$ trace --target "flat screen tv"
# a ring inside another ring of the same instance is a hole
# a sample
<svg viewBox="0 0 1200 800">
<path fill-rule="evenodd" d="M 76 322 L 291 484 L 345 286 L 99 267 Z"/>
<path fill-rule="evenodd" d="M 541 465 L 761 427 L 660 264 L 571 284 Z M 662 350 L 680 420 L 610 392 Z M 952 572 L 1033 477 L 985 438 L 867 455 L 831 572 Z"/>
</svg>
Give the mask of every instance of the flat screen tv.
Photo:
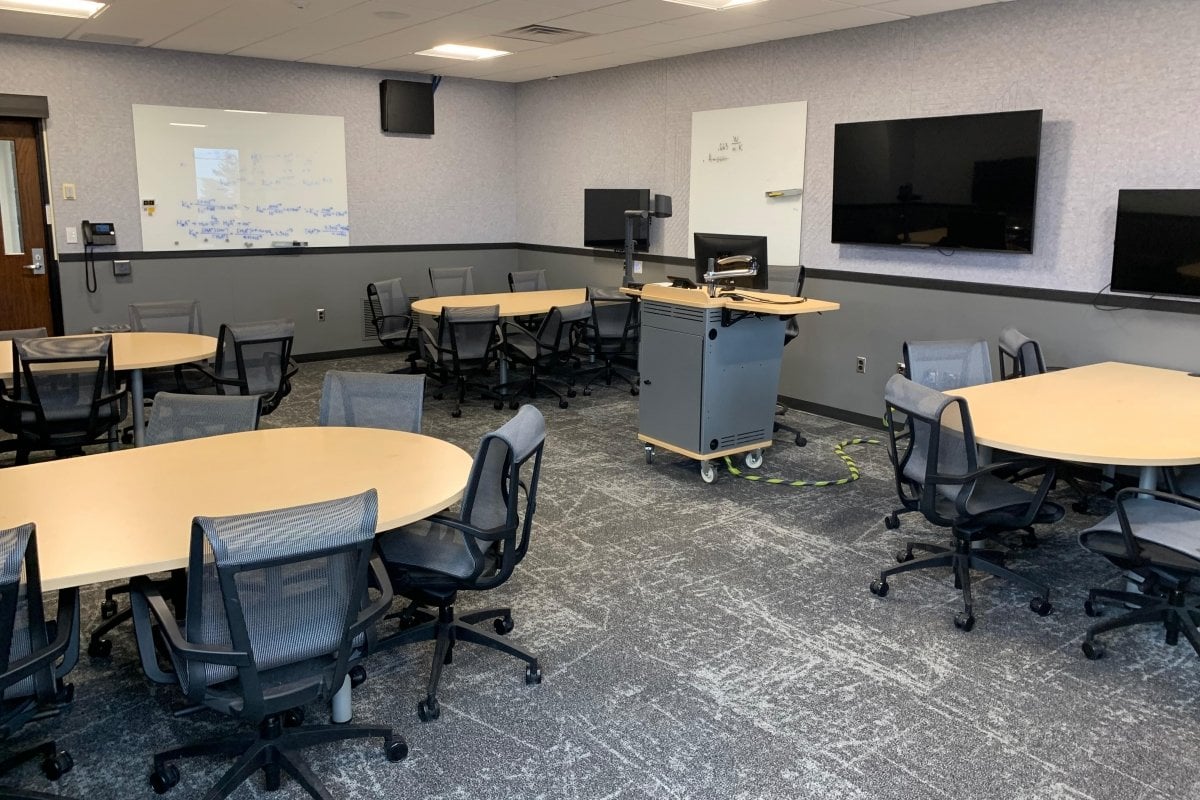
<svg viewBox="0 0 1200 800">
<path fill-rule="evenodd" d="M 832 239 L 833 243 L 948 248 L 1024 253 L 1032 253 L 1042 110 L 1023 111 L 837 124 L 835 130 L 832 205 Z"/>
<path fill-rule="evenodd" d="M 434 134 L 434 87 L 432 83 L 395 80 L 380 80 L 381 122 L 383 132 L 411 134 Z"/>
<path fill-rule="evenodd" d="M 1200 189 L 1138 189 L 1119 191 L 1111 279 L 1111 290 L 1123 292 L 1200 297 Z"/>
<path fill-rule="evenodd" d="M 624 249 L 625 237 L 625 210 L 650 210 L 650 189 L 598 189 L 586 188 L 584 202 L 584 247 Z M 634 220 L 635 251 L 648 251 L 650 223 L 648 218 Z"/>
<path fill-rule="evenodd" d="M 719 280 L 717 284 L 766 291 L 768 267 L 767 237 L 756 235 L 716 234 L 696 232 L 694 236 L 695 270 L 697 284 L 704 284 L 704 274 L 708 271 L 709 263 L 728 256 L 745 255 L 752 256 L 758 264 L 757 274 L 752 277 L 741 277 Z M 741 267 L 729 267 L 729 269 L 738 269 Z"/>
</svg>

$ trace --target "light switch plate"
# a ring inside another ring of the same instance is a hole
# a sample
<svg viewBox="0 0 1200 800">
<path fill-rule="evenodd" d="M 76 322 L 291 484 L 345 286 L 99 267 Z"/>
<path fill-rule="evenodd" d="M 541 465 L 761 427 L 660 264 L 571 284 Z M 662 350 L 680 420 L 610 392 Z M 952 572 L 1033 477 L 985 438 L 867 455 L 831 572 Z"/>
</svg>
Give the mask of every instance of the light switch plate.
<svg viewBox="0 0 1200 800">
<path fill-rule="evenodd" d="M 78 244 L 78 232 L 76 226 L 66 226 L 65 229 L 66 242 L 69 244 Z"/>
</svg>

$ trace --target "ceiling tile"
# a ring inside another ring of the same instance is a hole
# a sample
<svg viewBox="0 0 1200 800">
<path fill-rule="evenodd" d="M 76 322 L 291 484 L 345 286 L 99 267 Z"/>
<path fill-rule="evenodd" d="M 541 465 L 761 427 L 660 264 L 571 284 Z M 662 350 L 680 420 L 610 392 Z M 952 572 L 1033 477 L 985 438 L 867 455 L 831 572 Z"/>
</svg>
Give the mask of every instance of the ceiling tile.
<svg viewBox="0 0 1200 800">
<path fill-rule="evenodd" d="M 620 16 L 624 16 L 653 22 L 673 19 L 700 14 L 710 13 L 701 8 L 674 3 L 663 2 L 663 0 L 628 0 L 603 7 L 602 13 Z"/>
<path fill-rule="evenodd" d="M 368 2 L 334 15 L 285 32 L 234 51 L 235 55 L 295 60 L 329 51 L 394 31 L 412 27 L 436 18 L 436 11 L 409 10 L 404 18 L 396 19 L 377 16 L 376 12 L 389 10 L 379 3 Z"/>
<path fill-rule="evenodd" d="M 0 11 L 0 34 L 7 34 L 61 38 L 65 37 L 81 26 L 82 20 L 64 17 L 12 11 Z"/>
<path fill-rule="evenodd" d="M 992 4 L 993 0 L 890 0 L 871 6 L 872 9 L 913 16 L 940 13 L 988 4 Z"/>
<path fill-rule="evenodd" d="M 623 16 L 616 16 L 601 12 L 583 12 L 562 17 L 557 17 L 547 21 L 551 26 L 597 34 L 604 34 L 644 25 L 646 21 Z"/>
<path fill-rule="evenodd" d="M 123 0 L 113 3 L 98 16 L 84 22 L 69 38 L 78 39 L 90 36 L 116 36 L 137 39 L 144 45 L 151 45 L 233 5 L 236 0 Z"/>
<path fill-rule="evenodd" d="M 494 19 L 482 19 L 463 14 L 458 14 L 378 36 L 346 46 L 336 48 L 302 60 L 351 66 L 361 66 L 374 64 L 446 43 L 459 43 L 494 33 L 503 25 Z"/>
<path fill-rule="evenodd" d="M 358 3 L 362 0 L 308 0 L 303 10 L 281 0 L 242 0 L 156 43 L 157 47 L 198 52 L 228 53 L 292 29 L 303 26 Z"/>
<path fill-rule="evenodd" d="M 908 19 L 906 15 L 874 10 L 873 8 L 860 7 L 802 18 L 804 23 L 824 31 L 828 31 Z"/>
</svg>

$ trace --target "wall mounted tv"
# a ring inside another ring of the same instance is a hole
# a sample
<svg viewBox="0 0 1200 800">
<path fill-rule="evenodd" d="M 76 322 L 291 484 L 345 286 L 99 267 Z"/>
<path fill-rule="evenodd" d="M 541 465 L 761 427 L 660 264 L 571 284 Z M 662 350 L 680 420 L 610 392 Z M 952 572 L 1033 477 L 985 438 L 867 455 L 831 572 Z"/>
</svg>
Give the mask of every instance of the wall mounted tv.
<svg viewBox="0 0 1200 800">
<path fill-rule="evenodd" d="M 832 239 L 834 243 L 925 247 L 1032 253 L 1042 110 L 1023 111 L 837 124 L 835 130 L 832 211 Z"/>
<path fill-rule="evenodd" d="M 1112 291 L 1200 297 L 1200 189 L 1139 189 L 1119 191 L 1111 279 Z"/>
<path fill-rule="evenodd" d="M 434 95 L 435 85 L 431 82 L 419 82 L 396 80 L 380 80 L 381 124 L 383 132 L 409 134 L 425 134 L 432 135 L 434 131 Z"/>
<path fill-rule="evenodd" d="M 650 210 L 650 189 L 598 189 L 586 188 L 584 202 L 584 247 L 624 249 L 625 232 L 625 210 Z M 636 251 L 646 251 L 649 247 L 650 219 L 635 219 L 633 231 Z"/>
</svg>

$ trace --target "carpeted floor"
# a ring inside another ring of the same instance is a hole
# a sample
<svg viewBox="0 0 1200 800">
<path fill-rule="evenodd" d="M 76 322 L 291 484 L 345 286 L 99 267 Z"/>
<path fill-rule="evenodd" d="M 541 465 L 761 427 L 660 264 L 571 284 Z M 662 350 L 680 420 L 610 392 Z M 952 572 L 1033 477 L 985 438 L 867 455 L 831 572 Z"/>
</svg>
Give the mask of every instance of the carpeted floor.
<svg viewBox="0 0 1200 800">
<path fill-rule="evenodd" d="M 614 387 L 575 399 L 566 411 L 541 401 L 549 431 L 533 545 L 511 581 L 488 596 L 463 598 L 459 610 L 506 604 L 515 607 L 514 639 L 541 655 L 546 682 L 528 688 L 522 664 L 490 651 L 460 646 L 442 681 L 442 719 L 425 725 L 416 720 L 432 645 L 384 653 L 368 661 L 369 681 L 355 692 L 355 721 L 390 724 L 407 737 L 413 751 L 404 763 L 388 763 L 377 744 L 347 743 L 310 752 L 313 767 L 338 798 L 622 798 L 1013 798 L 1200 798 L 1200 661 L 1186 644 L 1171 649 L 1151 627 L 1109 637 L 1109 656 L 1089 663 L 1078 648 L 1088 621 L 1080 607 L 1088 586 L 1121 583 L 1115 568 L 1078 548 L 1074 535 L 1092 520 L 1074 514 L 1046 531 L 1042 547 L 1014 554 L 1013 565 L 1052 586 L 1055 612 L 1043 619 L 1028 611 L 1028 593 L 987 578 L 978 581 L 976 630 L 964 635 L 950 623 L 961 603 L 947 572 L 930 571 L 896 577 L 887 599 L 873 597 L 866 586 L 908 536 L 943 542 L 947 535 L 907 515 L 899 532 L 885 530 L 881 519 L 896 503 L 884 447 L 850 447 L 864 477 L 846 486 L 804 489 L 764 485 L 721 474 L 714 486 L 701 483 L 694 463 L 663 453 L 649 466 L 637 438 L 637 399 Z M 15 774 L 22 786 L 92 800 L 154 796 L 146 781 L 152 751 L 233 727 L 216 713 L 175 720 L 167 712 L 183 704 L 178 691 L 150 685 L 139 672 L 130 635 L 121 634 L 109 659 L 83 659 L 72 675 L 77 699 L 67 715 L 25 728 L 10 744 L 52 734 L 75 755 L 76 768 L 55 786 L 32 763 Z M 832 449 L 839 441 L 876 432 L 792 411 L 810 438 L 804 449 L 782 440 L 767 452 L 765 472 L 791 479 L 836 478 L 846 471 Z M 265 425 L 315 425 L 322 373 L 329 368 L 376 370 L 401 366 L 399 357 L 382 356 L 303 365 L 293 393 Z M 425 432 L 468 448 L 510 414 L 477 401 L 452 420 L 448 402 L 426 400 Z M 219 760 L 188 760 L 172 797 L 200 797 L 227 766 Z M 84 631 L 98 618 L 98 588 L 84 592 Z M 234 797 L 268 797 L 257 778 Z M 303 796 L 286 778 L 279 800 Z"/>
</svg>

